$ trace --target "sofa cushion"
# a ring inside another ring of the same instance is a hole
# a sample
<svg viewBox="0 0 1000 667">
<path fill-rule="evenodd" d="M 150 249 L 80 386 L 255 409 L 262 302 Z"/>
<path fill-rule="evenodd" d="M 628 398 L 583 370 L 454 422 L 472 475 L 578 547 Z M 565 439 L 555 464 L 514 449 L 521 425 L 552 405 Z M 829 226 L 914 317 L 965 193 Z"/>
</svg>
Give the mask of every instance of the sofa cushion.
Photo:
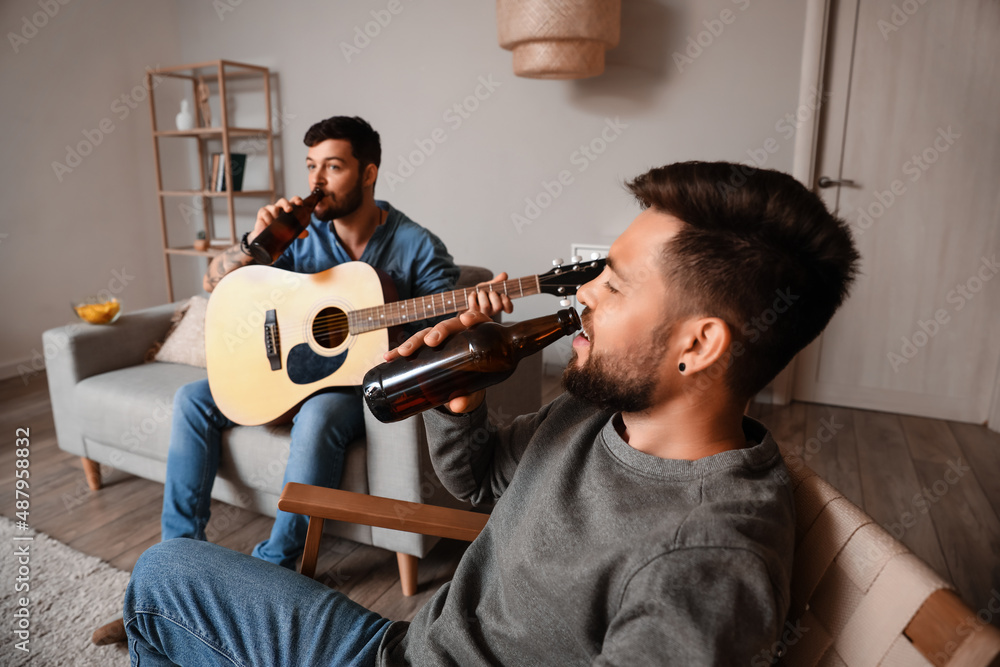
<svg viewBox="0 0 1000 667">
<path fill-rule="evenodd" d="M 174 394 L 181 385 L 206 378 L 205 369 L 186 365 L 154 362 L 112 371 L 84 379 L 75 386 L 73 406 L 84 438 L 165 462 L 169 444 Z"/>
<path fill-rule="evenodd" d="M 187 300 L 185 304 L 178 309 L 173 318 L 173 325 L 167 333 L 162 343 L 158 343 L 153 356 L 154 361 L 194 365 L 202 368 L 206 368 L 205 333 L 205 322 L 208 300 L 196 295 Z"/>
<path fill-rule="evenodd" d="M 223 442 L 217 486 L 224 480 L 270 494 L 277 498 L 282 491 L 285 468 L 289 456 L 291 423 L 278 426 L 264 426 L 256 427 L 238 426 L 223 432 Z M 352 442 L 347 449 L 341 488 L 364 493 L 368 491 L 365 441 L 363 437 Z M 247 500 L 238 497 L 236 504 L 247 506 Z M 273 515 L 274 509 L 260 510 Z"/>
</svg>

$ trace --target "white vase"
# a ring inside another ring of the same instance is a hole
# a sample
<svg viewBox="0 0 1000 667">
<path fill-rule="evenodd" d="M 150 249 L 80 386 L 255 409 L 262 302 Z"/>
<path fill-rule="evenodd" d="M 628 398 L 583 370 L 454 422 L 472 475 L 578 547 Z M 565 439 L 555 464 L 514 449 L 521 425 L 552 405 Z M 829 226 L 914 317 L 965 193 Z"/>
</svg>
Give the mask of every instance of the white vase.
<svg viewBox="0 0 1000 667">
<path fill-rule="evenodd" d="M 194 129 L 194 119 L 189 109 L 188 99 L 183 99 L 181 102 L 181 111 L 176 115 L 175 120 L 177 129 L 184 131 Z"/>
</svg>

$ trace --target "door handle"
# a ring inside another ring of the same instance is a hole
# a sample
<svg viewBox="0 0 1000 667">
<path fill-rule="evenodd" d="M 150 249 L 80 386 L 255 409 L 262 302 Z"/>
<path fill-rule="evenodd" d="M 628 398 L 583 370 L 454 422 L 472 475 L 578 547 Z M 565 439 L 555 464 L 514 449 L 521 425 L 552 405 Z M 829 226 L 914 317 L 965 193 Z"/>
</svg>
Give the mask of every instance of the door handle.
<svg viewBox="0 0 1000 667">
<path fill-rule="evenodd" d="M 818 180 L 818 188 L 827 188 L 841 185 L 846 186 L 855 186 L 856 184 L 853 180 L 845 179 L 836 180 L 822 175 Z"/>
</svg>

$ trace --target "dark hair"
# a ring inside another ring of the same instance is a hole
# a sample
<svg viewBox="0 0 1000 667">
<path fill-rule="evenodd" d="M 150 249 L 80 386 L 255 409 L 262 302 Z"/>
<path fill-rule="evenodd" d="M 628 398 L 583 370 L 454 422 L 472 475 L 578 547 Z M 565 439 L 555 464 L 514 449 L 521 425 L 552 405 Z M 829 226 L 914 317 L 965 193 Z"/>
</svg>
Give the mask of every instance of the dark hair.
<svg viewBox="0 0 1000 667">
<path fill-rule="evenodd" d="M 819 198 L 788 174 L 729 163 L 686 162 L 655 168 L 625 184 L 642 206 L 670 214 L 686 223 L 661 252 L 666 283 L 679 289 L 685 311 L 675 316 L 706 316 L 723 318 L 732 332 L 732 362 L 725 381 L 737 399 L 750 398 L 770 382 L 799 351 L 819 335 L 842 303 L 857 272 L 858 255 L 846 223 L 830 213 Z"/>
<path fill-rule="evenodd" d="M 381 157 L 380 136 L 365 120 L 359 117 L 335 116 L 316 123 L 307 130 L 304 139 L 304 144 L 310 148 L 324 141 L 331 139 L 342 139 L 350 142 L 352 149 L 352 153 L 358 161 L 361 171 L 369 164 L 380 166 Z"/>
</svg>

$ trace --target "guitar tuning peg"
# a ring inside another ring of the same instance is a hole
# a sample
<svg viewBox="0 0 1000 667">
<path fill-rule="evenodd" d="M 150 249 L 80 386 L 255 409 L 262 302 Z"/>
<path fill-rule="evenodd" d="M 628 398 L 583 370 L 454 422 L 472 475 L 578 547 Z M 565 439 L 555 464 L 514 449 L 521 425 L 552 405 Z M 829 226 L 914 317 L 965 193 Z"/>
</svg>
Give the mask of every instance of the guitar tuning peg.
<svg viewBox="0 0 1000 667">
<path fill-rule="evenodd" d="M 592 252 L 589 259 L 596 260 L 601 258 L 601 253 L 597 252 Z"/>
<path fill-rule="evenodd" d="M 569 307 L 571 303 L 569 299 L 565 298 L 564 298 L 559 301 L 560 306 L 565 307 Z"/>
<path fill-rule="evenodd" d="M 583 258 L 579 255 L 574 255 L 570 258 L 570 262 L 575 264 L 581 262 Z"/>
<path fill-rule="evenodd" d="M 559 266 L 563 264 L 563 259 L 559 258 L 560 259 L 556 259 L 552 260 L 552 265 L 555 266 Z"/>
</svg>

